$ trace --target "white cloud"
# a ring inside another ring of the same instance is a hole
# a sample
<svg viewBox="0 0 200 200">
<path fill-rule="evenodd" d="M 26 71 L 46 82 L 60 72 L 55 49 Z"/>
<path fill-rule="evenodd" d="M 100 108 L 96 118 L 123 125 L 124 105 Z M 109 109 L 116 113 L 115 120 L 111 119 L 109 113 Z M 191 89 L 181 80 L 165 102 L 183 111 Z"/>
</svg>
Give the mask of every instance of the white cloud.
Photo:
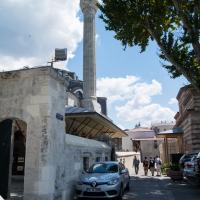
<svg viewBox="0 0 200 200">
<path fill-rule="evenodd" d="M 178 102 L 176 98 L 171 98 L 168 103 L 171 105 L 175 104 L 176 106 L 178 103 Z"/>
<path fill-rule="evenodd" d="M 150 126 L 151 122 L 154 121 L 171 121 L 175 115 L 175 112 L 170 109 L 171 108 L 163 107 L 158 104 L 150 104 L 143 106 L 142 105 L 137 107 L 132 106 L 131 104 L 127 103 L 127 104 L 120 106 L 116 106 L 117 116 L 120 119 L 125 121 L 126 122 L 135 122 L 142 122 L 140 123 L 144 126 Z"/>
<path fill-rule="evenodd" d="M 27 64 L 31 66 L 45 64 L 50 60 L 54 54 L 54 48 L 68 48 L 68 59 L 74 58 L 73 57 L 78 44 L 82 39 L 82 30 L 83 24 L 80 20 L 79 16 L 77 15 L 80 9 L 79 6 L 79 0 L 58 0 L 54 1 L 50 0 L 0 0 L 0 33 L 1 37 L 0 44 L 0 70 L 8 70 L 22 67 Z"/>
<path fill-rule="evenodd" d="M 117 124 L 117 126 L 123 130 L 125 130 L 125 127 L 121 124 Z"/>
<path fill-rule="evenodd" d="M 158 95 L 156 94 L 161 94 L 162 90 L 162 87 L 160 83 L 153 79 L 151 84 L 148 84 L 143 82 L 139 82 L 140 78 L 133 76 L 125 76 L 127 77 L 111 78 L 107 77 L 98 79 L 97 82 L 97 92 L 98 96 L 104 96 L 108 98 L 108 103 L 113 103 L 114 101 L 125 100 L 131 100 L 136 104 L 146 104 L 150 102 L 151 100 L 151 96 Z"/>
<path fill-rule="evenodd" d="M 126 76 L 125 78 L 121 77 L 117 78 L 111 78 L 107 77 L 98 79 L 97 82 L 97 92 L 98 96 L 104 96 L 108 98 L 108 102 L 111 103 L 115 101 L 120 100 L 127 99 L 131 93 L 131 91 L 130 91 L 134 83 L 138 81 L 140 79 L 134 76 Z"/>
<path fill-rule="evenodd" d="M 96 44 L 98 47 L 101 43 L 100 35 L 98 34 L 95 35 Z"/>
<path fill-rule="evenodd" d="M 141 122 L 142 125 L 150 125 L 152 121 L 156 121 L 165 120 L 163 121 L 173 120 L 175 112 L 168 108 L 152 102 L 152 97 L 162 94 L 162 86 L 157 80 L 152 80 L 151 83 L 142 82 L 140 78 L 133 76 L 125 76 L 127 77 L 111 78 L 107 77 L 103 78 L 97 80 L 97 92 L 98 96 L 103 96 L 107 97 L 110 110 L 112 107 L 115 109 L 117 118 L 120 123 L 127 123 L 127 122 L 132 124 L 136 123 Z"/>
</svg>

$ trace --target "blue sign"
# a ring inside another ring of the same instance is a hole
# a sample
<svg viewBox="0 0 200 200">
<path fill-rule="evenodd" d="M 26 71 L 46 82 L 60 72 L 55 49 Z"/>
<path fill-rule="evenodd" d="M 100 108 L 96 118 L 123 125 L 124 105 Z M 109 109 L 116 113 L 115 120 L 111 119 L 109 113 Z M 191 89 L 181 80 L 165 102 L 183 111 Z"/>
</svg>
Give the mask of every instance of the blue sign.
<svg viewBox="0 0 200 200">
<path fill-rule="evenodd" d="M 64 118 L 63 115 L 62 115 L 58 113 L 56 113 L 56 118 L 59 120 L 63 121 Z"/>
</svg>

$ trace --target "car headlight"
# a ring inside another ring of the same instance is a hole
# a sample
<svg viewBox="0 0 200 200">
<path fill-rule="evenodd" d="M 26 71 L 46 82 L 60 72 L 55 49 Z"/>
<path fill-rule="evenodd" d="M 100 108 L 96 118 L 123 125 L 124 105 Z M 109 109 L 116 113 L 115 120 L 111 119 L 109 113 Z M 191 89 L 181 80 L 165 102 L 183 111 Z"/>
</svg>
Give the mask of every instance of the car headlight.
<svg viewBox="0 0 200 200">
<path fill-rule="evenodd" d="M 115 178 L 117 179 L 114 179 L 108 182 L 107 184 L 110 185 L 114 185 L 118 183 L 119 182 L 119 178 Z"/>
</svg>

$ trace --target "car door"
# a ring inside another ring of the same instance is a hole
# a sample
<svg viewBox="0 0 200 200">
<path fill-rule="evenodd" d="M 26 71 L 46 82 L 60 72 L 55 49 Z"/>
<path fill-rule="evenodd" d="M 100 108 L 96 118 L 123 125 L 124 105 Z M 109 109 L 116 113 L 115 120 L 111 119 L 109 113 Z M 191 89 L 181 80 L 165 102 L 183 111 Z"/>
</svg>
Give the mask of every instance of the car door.
<svg viewBox="0 0 200 200">
<path fill-rule="evenodd" d="M 126 187 L 128 183 L 130 178 L 128 169 L 123 165 L 123 169 L 125 173 L 124 174 L 125 181 L 126 185 Z"/>
<path fill-rule="evenodd" d="M 124 189 L 125 189 L 129 180 L 129 175 L 128 171 L 122 163 L 121 162 L 119 166 L 120 172 L 120 174 Z"/>
<path fill-rule="evenodd" d="M 200 154 L 199 152 L 194 161 L 194 170 L 198 176 L 200 173 Z"/>
</svg>

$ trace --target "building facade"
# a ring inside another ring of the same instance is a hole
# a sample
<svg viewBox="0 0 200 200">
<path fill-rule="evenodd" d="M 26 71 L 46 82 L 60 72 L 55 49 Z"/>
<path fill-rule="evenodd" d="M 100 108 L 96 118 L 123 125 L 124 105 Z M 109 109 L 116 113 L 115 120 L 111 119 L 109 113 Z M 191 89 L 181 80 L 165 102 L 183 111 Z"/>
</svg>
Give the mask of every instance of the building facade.
<svg viewBox="0 0 200 200">
<path fill-rule="evenodd" d="M 177 98 L 179 105 L 179 110 L 176 114 L 175 116 L 176 122 L 176 127 L 179 127 L 183 129 L 183 148 L 185 153 L 189 153 L 196 152 L 200 151 L 200 93 L 195 90 L 191 85 L 187 85 L 187 86 L 181 88 L 178 93 Z"/>
<path fill-rule="evenodd" d="M 122 149 L 126 151 L 130 151 L 139 152 L 141 156 L 140 160 L 143 160 L 145 156 L 146 157 L 155 157 L 158 155 L 160 155 L 159 150 L 159 148 L 160 140 L 157 139 L 154 130 L 152 130 L 148 128 L 139 127 L 139 128 L 130 129 L 126 130 L 126 132 L 128 135 L 128 137 L 126 137 L 122 138 Z"/>
<path fill-rule="evenodd" d="M 96 77 L 95 34 L 95 16 L 97 9 L 96 0 L 81 0 L 80 2 L 84 17 L 84 50 L 83 67 L 84 81 L 79 81 L 75 73 L 62 70 L 55 69 L 51 66 L 24 69 L 0 73 L 0 180 L 0 195 L 7 199 L 15 199 L 17 194 L 17 199 L 32 200 L 68 200 L 73 199 L 73 189 L 79 175 L 92 164 L 97 161 L 105 161 L 115 157 L 113 148 L 110 144 L 111 138 L 126 136 L 126 134 L 107 117 L 106 101 L 105 97 L 96 97 Z"/>
<path fill-rule="evenodd" d="M 162 139 L 160 140 L 158 145 L 159 147 L 159 153 L 160 157 L 163 162 L 163 163 L 167 163 L 170 159 L 170 155 L 180 153 L 178 147 L 177 143 L 177 139 L 173 138 L 168 139 L 166 145 L 165 143 L 165 139 L 164 137 L 159 139 Z M 170 130 L 172 130 L 175 125 L 175 121 L 159 121 L 161 122 L 156 122 L 152 123 L 151 128 L 156 134 L 156 136 L 158 136 L 157 134 Z M 167 144 L 167 152 L 166 150 L 166 146 Z"/>
<path fill-rule="evenodd" d="M 159 133 L 164 131 L 172 129 L 175 125 L 175 121 L 161 121 L 159 122 L 155 122 L 151 124 L 151 129 L 155 131 L 155 133 Z"/>
<path fill-rule="evenodd" d="M 0 73 L 0 158 L 3 162 L 0 163 L 0 175 L 1 179 L 0 188 L 0 194 L 5 198 L 10 197 L 14 198 L 14 195 L 20 196 L 26 200 L 72 199 L 72 189 L 74 184 L 82 170 L 86 168 L 97 160 L 110 160 L 111 152 L 111 147 L 104 143 L 94 140 L 97 135 L 92 135 L 91 140 L 72 133 L 66 132 L 66 126 L 67 122 L 65 110 L 66 102 L 71 102 L 75 107 L 80 104 L 80 99 L 76 98 L 76 94 L 69 95 L 66 89 L 69 85 L 69 80 L 58 70 L 48 67 L 37 68 L 14 71 Z"/>
</svg>

